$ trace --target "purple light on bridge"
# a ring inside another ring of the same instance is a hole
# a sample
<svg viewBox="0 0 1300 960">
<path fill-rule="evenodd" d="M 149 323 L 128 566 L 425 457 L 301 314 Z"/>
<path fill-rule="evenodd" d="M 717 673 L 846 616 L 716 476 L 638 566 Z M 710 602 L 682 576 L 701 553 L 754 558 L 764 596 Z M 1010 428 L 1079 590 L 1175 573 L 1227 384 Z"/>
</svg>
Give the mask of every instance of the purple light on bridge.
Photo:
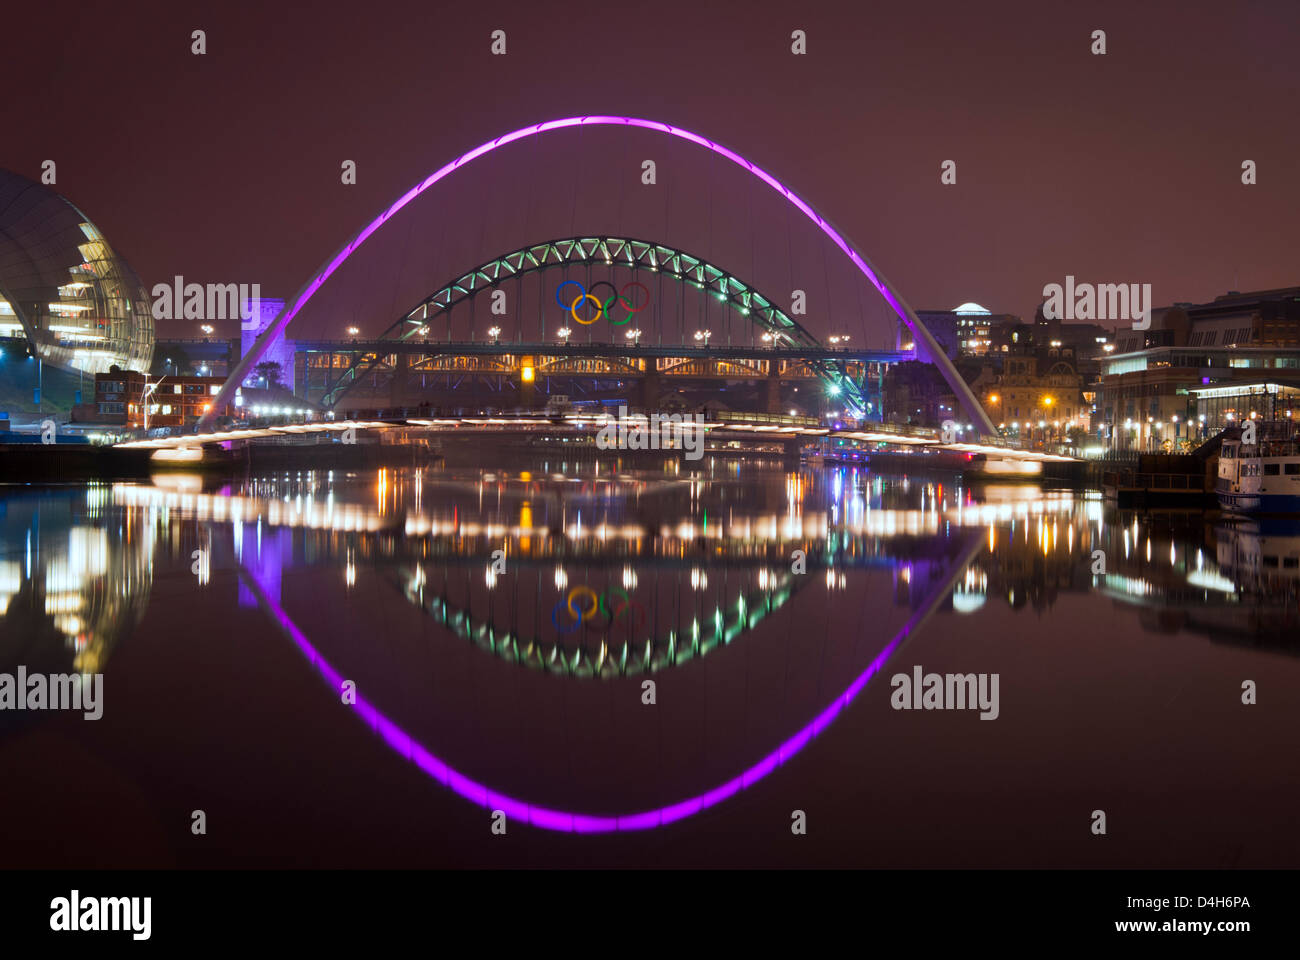
<svg viewBox="0 0 1300 960">
<path fill-rule="evenodd" d="M 997 432 L 986 412 L 931 335 L 869 263 L 850 246 L 843 234 L 801 198 L 773 176 L 731 149 L 685 129 L 662 122 L 630 117 L 610 116 L 585 116 L 549 121 L 518 129 L 481 145 L 442 167 L 404 194 L 339 250 L 319 273 L 300 291 L 290 307 L 283 311 L 240 362 L 198 425 L 200 431 L 209 426 L 219 411 L 229 405 L 233 391 L 258 361 L 269 344 L 279 337 L 330 276 L 379 228 L 417 197 L 460 167 L 496 149 L 528 136 L 576 126 L 595 125 L 624 125 L 661 132 L 696 144 L 724 157 L 756 176 L 783 196 L 817 226 L 850 260 L 873 285 L 911 332 L 917 345 L 924 344 L 928 354 L 962 402 L 968 413 L 984 432 L 991 434 Z"/>
</svg>

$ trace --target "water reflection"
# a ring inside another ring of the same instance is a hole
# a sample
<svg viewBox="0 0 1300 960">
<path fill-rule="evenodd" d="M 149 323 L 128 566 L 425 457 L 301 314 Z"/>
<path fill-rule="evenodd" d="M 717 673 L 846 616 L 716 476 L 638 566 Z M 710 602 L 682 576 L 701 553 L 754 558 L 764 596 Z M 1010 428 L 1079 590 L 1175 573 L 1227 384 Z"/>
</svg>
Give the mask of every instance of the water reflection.
<svg viewBox="0 0 1300 960">
<path fill-rule="evenodd" d="M 4 667 L 113 673 L 108 654 L 138 630 L 158 578 L 217 623 L 256 610 L 268 635 L 286 634 L 333 692 L 321 694 L 320 711 L 332 709 L 355 683 L 354 711 L 395 751 L 464 798 L 543 827 L 587 832 L 645 829 L 690 816 L 764 779 L 813 742 L 938 608 L 958 613 L 973 633 L 1006 629 L 996 611 L 1035 611 L 1026 627 L 1039 632 L 1062 593 L 1133 611 L 1134 630 L 1202 633 L 1217 641 L 1296 654 L 1300 529 L 1207 522 L 1199 516 L 1117 514 L 1096 497 L 1027 486 L 965 488 L 954 480 L 877 475 L 851 469 L 793 472 L 728 464 L 715 473 L 637 472 L 544 463 L 531 470 L 385 470 L 359 474 L 312 470 L 213 487 L 192 478 L 3 495 L 0 642 Z M 580 721 L 554 711 L 556 691 L 574 683 L 627 691 L 619 703 L 641 704 L 646 678 L 674 682 L 675 710 L 709 715 L 711 694 L 739 717 L 723 751 L 684 758 L 649 781 L 619 775 L 619 763 L 644 766 L 648 734 L 631 715 L 610 725 L 626 736 L 605 743 L 608 701 L 564 693 Z M 589 764 L 561 783 L 518 742 L 522 724 L 566 755 L 579 743 Z M 699 682 L 714 662 L 730 688 L 719 694 Z M 464 700 L 465 677 L 478 686 L 477 700 Z"/>
<path fill-rule="evenodd" d="M 97 673 L 104 669 L 117 642 L 140 622 L 150 598 L 158 526 L 142 514 L 114 510 L 111 489 L 105 485 L 94 485 L 74 492 L 13 490 L 0 497 L 0 667 L 6 672 L 19 663 L 51 672 Z"/>
</svg>

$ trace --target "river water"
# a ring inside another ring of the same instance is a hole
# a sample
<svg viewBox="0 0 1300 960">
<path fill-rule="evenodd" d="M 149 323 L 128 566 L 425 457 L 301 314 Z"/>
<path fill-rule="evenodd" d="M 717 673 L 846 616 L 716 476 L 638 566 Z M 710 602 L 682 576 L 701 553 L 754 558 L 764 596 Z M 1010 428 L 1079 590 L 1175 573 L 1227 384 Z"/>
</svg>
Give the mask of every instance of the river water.
<svg viewBox="0 0 1300 960">
<path fill-rule="evenodd" d="M 539 455 L 352 473 L 319 469 L 221 482 L 171 474 L 146 483 L 0 488 L 0 675 L 102 674 L 98 720 L 72 709 L 0 710 L 0 755 L 9 838 L 0 848 L 2 867 L 645 865 L 649 866 L 1294 867 L 1300 860 L 1298 732 L 1300 528 L 1220 522 L 1200 514 L 1121 514 L 1093 493 L 1028 485 L 964 486 L 957 475 L 880 475 L 861 468 L 792 469 L 778 461 L 568 462 Z M 936 694 L 928 710 L 913 678 Z"/>
</svg>

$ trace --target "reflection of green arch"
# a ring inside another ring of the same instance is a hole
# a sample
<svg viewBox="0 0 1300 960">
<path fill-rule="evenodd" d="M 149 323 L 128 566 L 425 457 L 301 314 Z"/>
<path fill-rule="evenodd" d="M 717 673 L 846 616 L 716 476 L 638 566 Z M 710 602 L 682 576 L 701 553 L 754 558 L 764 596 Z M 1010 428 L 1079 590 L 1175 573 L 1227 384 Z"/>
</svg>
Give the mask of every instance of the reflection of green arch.
<svg viewBox="0 0 1300 960">
<path fill-rule="evenodd" d="M 537 244 L 505 254 L 467 272 L 419 302 L 381 333 L 380 339 L 409 340 L 459 304 L 510 279 L 556 267 L 597 265 L 642 271 L 695 286 L 704 295 L 711 295 L 773 336 L 774 346 L 821 348 L 821 342 L 765 296 L 721 268 L 689 253 L 651 241 L 602 236 L 565 238 Z M 849 377 L 841 360 L 805 360 L 823 382 L 849 405 L 864 409 L 866 401 L 858 384 Z M 324 406 L 332 406 L 381 358 L 358 356 L 322 400 Z"/>
<path fill-rule="evenodd" d="M 786 575 L 778 585 L 741 596 L 737 604 L 725 611 L 719 608 L 714 618 L 694 622 L 693 629 L 679 634 L 674 630 L 659 638 L 644 634 L 633 640 L 612 637 L 613 642 L 594 651 L 577 642 L 525 638 L 507 629 L 499 632 L 489 620 L 475 620 L 469 612 L 436 595 L 425 595 L 418 579 L 409 571 L 402 571 L 396 583 L 406 600 L 417 605 L 454 634 L 497 656 L 542 672 L 580 678 L 606 678 L 654 673 L 705 655 L 755 627 L 765 617 L 786 604 L 797 591 L 811 581 L 811 577 Z"/>
</svg>

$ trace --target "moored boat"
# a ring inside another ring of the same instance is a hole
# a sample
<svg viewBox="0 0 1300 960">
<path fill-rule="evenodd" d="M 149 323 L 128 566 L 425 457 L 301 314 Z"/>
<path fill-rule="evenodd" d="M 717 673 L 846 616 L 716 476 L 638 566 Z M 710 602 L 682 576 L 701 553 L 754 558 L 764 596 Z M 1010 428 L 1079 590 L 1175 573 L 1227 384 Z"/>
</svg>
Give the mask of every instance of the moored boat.
<svg viewBox="0 0 1300 960">
<path fill-rule="evenodd" d="M 1216 492 L 1220 505 L 1227 512 L 1250 515 L 1260 514 L 1279 515 L 1300 514 L 1300 431 L 1292 420 L 1275 421 L 1250 421 L 1224 435 L 1219 459 Z"/>
</svg>

